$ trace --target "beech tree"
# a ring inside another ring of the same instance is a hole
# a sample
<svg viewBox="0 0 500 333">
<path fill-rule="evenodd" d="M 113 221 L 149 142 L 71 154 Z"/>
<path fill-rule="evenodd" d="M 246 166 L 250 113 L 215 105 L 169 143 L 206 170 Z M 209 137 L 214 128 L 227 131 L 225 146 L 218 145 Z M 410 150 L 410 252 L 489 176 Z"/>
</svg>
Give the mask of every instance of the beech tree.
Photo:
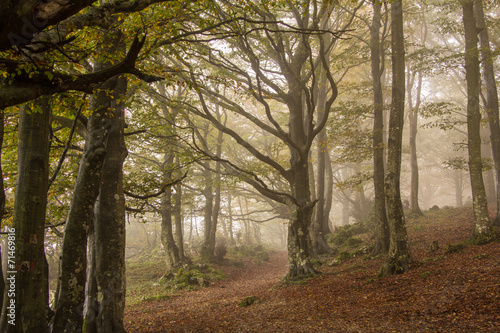
<svg viewBox="0 0 500 333">
<path fill-rule="evenodd" d="M 498 93 L 493 62 L 494 62 L 493 56 L 490 44 L 489 32 L 489 28 L 486 24 L 482 0 L 476 0 L 474 3 L 474 11 L 477 27 L 479 31 L 479 37 L 481 58 L 481 62 L 483 73 L 484 82 L 486 89 L 486 97 L 485 106 L 490 132 L 491 147 L 494 164 L 494 168 L 496 179 L 496 198 L 497 212 L 493 223 L 500 227 L 500 132 L 499 109 Z"/>
<path fill-rule="evenodd" d="M 465 37 L 465 61 L 467 88 L 467 123 L 468 145 L 468 160 L 473 202 L 475 228 L 473 234 L 474 238 L 482 238 L 487 236 L 491 231 L 491 222 L 489 219 L 486 194 L 483 178 L 483 165 L 481 155 L 481 137 L 480 133 L 481 117 L 479 106 L 480 86 L 480 71 L 479 54 L 476 21 L 474 15 L 474 0 L 461 0 L 463 12 L 463 21 Z"/>
<path fill-rule="evenodd" d="M 376 237 L 374 253 L 385 253 L 389 248 L 389 230 L 387 218 L 384 184 L 385 173 L 384 168 L 385 145 L 384 140 L 384 103 L 382 82 L 381 77 L 385 68 L 383 41 L 380 36 L 381 20 L 381 2 L 373 1 L 373 16 L 371 28 L 370 53 L 371 57 L 371 64 L 373 88 L 373 105 L 374 111 L 373 134 L 373 161 L 374 167 L 373 171 L 374 193 L 374 202 L 376 233 Z"/>
<path fill-rule="evenodd" d="M 256 173 L 228 161 L 225 164 L 264 195 L 289 206 L 291 214 L 288 237 L 289 265 L 289 277 L 299 276 L 316 273 L 310 262 L 310 247 L 309 228 L 315 202 L 311 200 L 308 157 L 313 140 L 325 125 L 330 108 L 337 95 L 336 85 L 331 74 L 328 60 L 325 55 L 330 46 L 320 36 L 326 33 L 338 37 L 339 33 L 322 31 L 319 25 L 323 17 L 331 12 L 335 7 L 313 1 L 308 1 L 302 6 L 287 5 L 293 16 L 295 26 L 282 23 L 279 17 L 266 8 L 251 7 L 245 11 L 254 17 L 243 25 L 237 24 L 229 27 L 236 37 L 225 40 L 235 52 L 229 57 L 219 50 L 201 47 L 202 52 L 193 54 L 197 60 L 211 66 L 236 81 L 240 89 L 245 89 L 247 96 L 258 102 L 265 112 L 264 119 L 254 116 L 252 112 L 242 107 L 241 103 L 222 95 L 196 78 L 200 75 L 206 75 L 197 71 L 190 63 L 184 62 L 191 74 L 186 79 L 196 88 L 201 106 L 189 105 L 190 112 L 208 120 L 219 130 L 231 137 L 259 161 L 269 166 L 289 184 L 286 194 L 275 190 L 260 179 Z M 243 117 L 283 142 L 289 149 L 289 162 L 285 166 L 272 159 L 250 143 L 244 135 L 226 126 L 215 118 L 212 103 L 217 104 Z M 325 72 L 330 92 L 324 107 L 326 114 L 319 123 L 314 121 L 317 106 L 313 99 L 316 88 L 317 76 L 315 71 L 321 67 Z M 277 101 L 287 113 L 273 113 L 271 101 Z M 278 116 L 288 118 L 288 130 L 284 126 L 283 121 L 276 120 Z M 259 57 L 265 54 L 271 57 L 269 62 L 260 62 Z M 219 12 L 223 19 L 230 14 L 222 7 Z M 255 33 L 246 33 L 253 29 Z"/>
<path fill-rule="evenodd" d="M 406 228 L 400 189 L 401 161 L 402 137 L 403 129 L 405 98 L 405 56 L 403 22 L 403 5 L 401 0 L 391 2 L 391 36 L 392 58 L 392 103 L 389 124 L 387 168 L 387 173 L 385 179 L 385 189 L 387 204 L 387 210 L 390 235 L 390 240 L 389 251 L 382 272 L 383 275 L 389 275 L 403 273 L 409 270 L 411 261 L 410 250 Z"/>
</svg>

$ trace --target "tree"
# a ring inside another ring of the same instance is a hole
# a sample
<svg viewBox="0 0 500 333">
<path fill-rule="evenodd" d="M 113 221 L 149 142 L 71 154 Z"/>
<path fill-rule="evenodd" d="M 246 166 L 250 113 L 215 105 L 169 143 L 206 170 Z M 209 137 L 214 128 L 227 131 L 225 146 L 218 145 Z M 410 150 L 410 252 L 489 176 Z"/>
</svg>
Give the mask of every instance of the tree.
<svg viewBox="0 0 500 333">
<path fill-rule="evenodd" d="M 373 177 L 375 196 L 374 200 L 375 210 L 376 239 L 375 244 L 374 253 L 385 253 L 389 248 L 389 228 L 387 220 L 386 205 L 384 186 L 384 179 L 385 175 L 384 166 L 384 145 L 384 104 L 382 84 L 381 79 L 384 69 L 384 53 L 380 37 L 381 15 L 381 8 L 382 4 L 375 1 L 373 3 L 373 16 L 371 30 L 371 37 L 370 46 L 372 77 L 374 95 L 373 96 L 374 117 L 373 130 L 373 165 L 374 163 Z"/>
<path fill-rule="evenodd" d="M 476 0 L 474 3 L 474 12 L 476 20 L 476 24 L 479 30 L 480 49 L 482 58 L 481 63 L 483 70 L 484 81 L 486 88 L 486 101 L 485 105 L 490 131 L 491 146 L 495 169 L 496 183 L 496 196 L 497 212 L 493 223 L 500 226 L 500 132 L 499 109 L 499 105 L 497 87 L 496 81 L 489 35 L 485 20 L 482 0 Z"/>
<path fill-rule="evenodd" d="M 199 76 L 213 75 L 197 71 L 192 64 L 185 62 L 185 66 L 190 70 L 190 77 L 185 78 L 195 87 L 201 106 L 190 105 L 190 112 L 208 120 L 219 130 L 231 137 L 259 161 L 272 168 L 274 172 L 287 182 L 288 188 L 286 192 L 277 191 L 260 179 L 257 174 L 233 161 L 225 161 L 226 165 L 265 196 L 289 206 L 291 216 L 288 235 L 289 269 L 288 278 L 317 273 L 310 261 L 310 245 L 309 228 L 315 202 L 311 200 L 309 170 L 309 153 L 314 139 L 324 126 L 331 106 L 337 95 L 337 88 L 329 69 L 329 62 L 325 55 L 330 46 L 323 39 L 317 37 L 327 32 L 320 29 L 319 24 L 324 16 L 329 14 L 334 7 L 327 4 L 310 1 L 299 7 L 289 3 L 285 4 L 293 15 L 294 26 L 283 24 L 277 16 L 266 8 L 251 7 L 246 9 L 247 15 L 252 14 L 255 18 L 242 25 L 235 24 L 228 27 L 236 37 L 225 40 L 233 51 L 229 57 L 219 50 L 200 47 L 202 51 L 195 53 L 197 60 L 206 63 L 219 73 L 223 71 L 236 82 L 240 89 L 245 89 L 245 95 L 260 104 L 264 114 L 262 118 L 254 116 L 251 110 L 242 107 L 241 98 L 233 100 L 218 93 L 207 84 L 201 84 Z M 219 122 L 213 114 L 213 104 L 218 104 L 246 119 L 253 125 L 276 137 L 288 148 L 289 159 L 284 166 L 263 153 L 246 139 L 245 135 Z M 330 92 L 325 104 L 326 115 L 320 123 L 314 121 L 317 104 L 312 100 L 318 85 L 316 71 L 320 66 L 325 71 Z M 287 112 L 272 113 L 271 101 Z M 225 9 L 221 8 L 218 15 L 230 15 Z M 265 55 L 269 55 L 268 61 L 259 60 Z M 335 39 L 341 33 L 332 33 Z"/>
<path fill-rule="evenodd" d="M 382 272 L 383 275 L 390 275 L 403 273 L 409 270 L 411 258 L 400 191 L 401 155 L 405 99 L 405 60 L 402 0 L 391 2 L 391 21 L 392 73 L 392 102 L 389 123 L 387 173 L 385 180 L 385 188 L 387 207 L 388 220 L 390 233 L 390 242 L 389 251 Z"/>
<path fill-rule="evenodd" d="M 18 156 L 18 173 L 16 187 L 13 227 L 15 228 L 16 247 L 15 260 L 17 266 L 16 283 L 17 288 L 14 298 L 3 299 L 10 304 L 14 299 L 16 316 L 14 325 L 8 321 L 7 310 L 2 313 L 1 329 L 5 332 L 46 332 L 46 320 L 48 312 L 48 271 L 44 248 L 45 223 L 48 183 L 50 104 L 48 98 L 42 98 L 22 108 L 19 123 Z"/>
<path fill-rule="evenodd" d="M 474 227 L 473 237 L 479 239 L 488 235 L 491 230 L 491 224 L 488 214 L 486 193 L 484 185 L 482 171 L 483 168 L 481 154 L 481 137 L 480 132 L 481 120 L 481 116 L 479 108 L 480 84 L 480 72 L 479 55 L 476 23 L 474 15 L 474 0 L 461 0 L 463 12 L 463 21 L 465 37 L 465 61 L 467 88 L 467 120 L 469 169 L 472 191 L 475 229 Z"/>
</svg>

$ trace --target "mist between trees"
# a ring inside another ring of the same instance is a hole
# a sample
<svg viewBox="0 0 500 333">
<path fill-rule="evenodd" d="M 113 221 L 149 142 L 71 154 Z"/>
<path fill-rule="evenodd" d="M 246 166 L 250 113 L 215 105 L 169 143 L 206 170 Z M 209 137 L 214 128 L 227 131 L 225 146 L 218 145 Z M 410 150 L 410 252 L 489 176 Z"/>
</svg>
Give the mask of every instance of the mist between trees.
<svg viewBox="0 0 500 333">
<path fill-rule="evenodd" d="M 500 132 L 496 80 L 498 73 L 499 6 L 494 0 L 433 1 L 171 1 L 149 0 L 113 1 L 76 1 L 66 5 L 56 1 L 6 1 L 0 5 L 0 92 L 2 149 L 0 207 L 3 228 L 15 228 L 15 252 L 9 252 L 7 237 L 2 249 L 3 274 L 0 283 L 4 295 L 0 332 L 124 332 L 126 259 L 160 257 L 166 276 L 194 262 L 221 263 L 228 249 L 257 244 L 288 251 L 288 281 L 319 274 L 311 259 L 332 251 L 328 240 L 338 226 L 360 222 L 374 234 L 371 253 L 387 257 L 380 276 L 403 273 L 411 269 L 412 261 L 404 218 L 438 206 L 473 206 L 475 227 L 471 238 L 480 243 L 487 242 L 499 220 L 488 218 L 488 205 L 500 207 Z M 15 293 L 8 294 L 7 275 L 15 271 Z M 14 303 L 15 326 L 7 314 Z"/>
</svg>

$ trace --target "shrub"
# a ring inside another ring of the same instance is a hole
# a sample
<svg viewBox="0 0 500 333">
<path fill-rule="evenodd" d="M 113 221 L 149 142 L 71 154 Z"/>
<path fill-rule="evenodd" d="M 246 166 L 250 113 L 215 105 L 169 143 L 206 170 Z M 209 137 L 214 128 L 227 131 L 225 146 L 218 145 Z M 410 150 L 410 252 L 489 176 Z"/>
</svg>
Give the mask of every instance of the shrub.
<svg viewBox="0 0 500 333">
<path fill-rule="evenodd" d="M 218 241 L 214 251 L 214 257 L 217 263 L 218 262 L 223 262 L 224 258 L 227 253 L 227 244 L 225 240 L 223 239 L 218 240 Z"/>
</svg>

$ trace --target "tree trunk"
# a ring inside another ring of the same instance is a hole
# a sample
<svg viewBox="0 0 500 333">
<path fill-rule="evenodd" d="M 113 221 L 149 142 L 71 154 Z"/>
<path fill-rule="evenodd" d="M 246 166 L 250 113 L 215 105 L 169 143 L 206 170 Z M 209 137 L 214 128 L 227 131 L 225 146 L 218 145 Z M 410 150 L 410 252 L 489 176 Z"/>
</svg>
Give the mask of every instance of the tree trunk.
<svg viewBox="0 0 500 333">
<path fill-rule="evenodd" d="M 374 172 L 373 177 L 375 197 L 374 199 L 375 211 L 375 246 L 372 254 L 387 253 L 389 246 L 389 228 L 387 219 L 384 184 L 385 173 L 384 168 L 384 115 L 383 106 L 384 104 L 381 78 L 381 59 L 382 49 L 380 41 L 381 3 L 374 2 L 373 5 L 374 12 L 371 30 L 371 64 L 373 85 L 374 97 L 373 95 L 374 109 L 373 140 L 373 154 Z"/>
<path fill-rule="evenodd" d="M 474 227 L 473 238 L 483 237 L 490 233 L 491 229 L 491 224 L 488 216 L 487 201 L 484 183 L 482 174 L 481 143 L 480 129 L 481 123 L 481 116 L 479 106 L 480 84 L 480 67 L 478 53 L 478 48 L 477 29 L 474 14 L 474 5 L 472 0 L 462 0 L 466 49 L 465 54 L 466 79 L 467 83 L 467 119 L 468 141 L 469 168 L 472 191 L 475 229 Z"/>
<path fill-rule="evenodd" d="M 389 124 L 388 149 L 387 174 L 385 180 L 385 188 L 389 228 L 390 232 L 390 244 L 388 254 L 383 269 L 382 275 L 390 275 L 403 273 L 409 270 L 411 258 L 400 191 L 401 156 L 405 98 L 405 59 L 403 25 L 403 14 L 402 1 L 399 0 L 391 3 L 391 19 L 392 31 L 391 36 L 393 77 L 392 90 L 392 103 Z"/>
<path fill-rule="evenodd" d="M 342 191 L 342 218 L 342 226 L 349 225 L 350 217 L 351 213 L 350 206 L 350 199 L 351 193 L 349 189 L 347 189 Z"/>
<path fill-rule="evenodd" d="M 170 185 L 166 189 L 161 199 L 161 215 L 162 219 L 161 230 L 161 240 L 166 253 L 166 262 L 167 270 L 170 270 L 178 266 L 181 262 L 179 253 L 179 249 L 176 244 L 174 237 L 172 218 L 173 209 L 172 198 L 172 189 Z M 164 153 L 163 178 L 163 182 L 166 183 L 170 182 L 172 177 L 172 164 L 174 160 L 174 156 L 169 152 Z"/>
<path fill-rule="evenodd" d="M 288 258 L 289 270 L 285 278 L 294 278 L 312 275 L 319 273 L 314 268 L 310 262 L 311 252 L 311 241 L 309 232 L 314 206 L 314 202 L 310 202 L 310 193 L 309 178 L 307 158 L 308 154 L 301 154 L 292 148 L 291 151 L 291 165 L 292 175 L 290 184 L 292 195 L 295 199 L 296 203 L 289 206 L 291 214 L 288 230 Z M 298 124 L 293 124 L 292 110 L 290 123 L 291 133 L 295 132 L 291 129 Z M 305 137 L 300 135 L 296 137 L 296 142 L 300 142 L 297 138 Z M 296 131 L 300 133 L 300 128 Z"/>
<path fill-rule="evenodd" d="M 214 256 L 216 243 L 216 234 L 221 201 L 221 162 L 217 160 L 215 168 L 215 179 L 213 179 L 212 171 L 205 169 L 204 173 L 206 173 L 207 185 L 206 192 L 207 206 L 208 204 L 212 205 L 211 209 L 207 207 L 205 213 L 205 240 L 202 249 L 202 257 L 206 260 L 210 262 L 214 260 Z M 219 130 L 216 143 L 216 151 L 215 153 L 216 157 L 220 158 L 222 153 L 223 132 Z M 221 121 L 221 114 L 218 106 L 216 106 L 216 113 L 217 121 Z M 215 196 L 213 193 L 213 189 L 215 186 Z"/>
<path fill-rule="evenodd" d="M 455 196 L 456 206 L 457 207 L 462 207 L 463 205 L 463 181 L 462 170 L 458 169 L 454 171 Z"/>
<path fill-rule="evenodd" d="M 328 216 L 325 212 L 326 204 L 326 183 L 325 185 L 327 156 L 329 154 L 326 135 L 326 129 L 323 129 L 317 136 L 317 182 L 316 196 L 317 202 L 315 206 L 315 212 L 312 226 L 313 252 L 316 254 L 322 254 L 329 253 L 331 250 L 325 239 L 325 224 L 328 225 L 325 219 L 328 221 Z M 317 112 L 318 122 L 321 122 L 326 115 L 325 109 L 324 111 L 327 95 L 327 83 L 323 73 L 321 78 L 318 96 L 318 108 Z"/>
<path fill-rule="evenodd" d="M 497 209 L 496 216 L 494 220 L 495 225 L 500 226 L 500 132 L 499 109 L 499 105 L 497 87 L 493 62 L 493 58 L 490 44 L 488 30 L 485 23 L 482 0 L 475 0 L 474 10 L 477 26 L 479 30 L 479 39 L 481 48 L 483 75 L 486 88 L 486 108 L 488 116 L 488 121 L 490 129 L 490 134 L 492 153 L 495 167 L 494 169 L 496 177 L 496 201 Z"/>
<path fill-rule="evenodd" d="M 16 186 L 13 225 L 15 229 L 15 254 L 8 253 L 15 257 L 15 263 L 8 262 L 7 282 L 10 289 L 13 280 L 15 285 L 15 295 L 4 300 L 8 305 L 2 315 L 2 332 L 15 333 L 47 332 L 48 294 L 48 267 L 44 250 L 45 219 L 47 199 L 49 163 L 49 130 L 50 108 L 48 98 L 40 98 L 32 103 L 40 108 L 36 110 L 28 110 L 27 106 L 21 108 L 19 122 L 17 179 Z"/>
<path fill-rule="evenodd" d="M 422 216 L 424 216 L 419 206 L 419 176 L 416 140 L 418 129 L 418 113 L 421 101 L 422 77 L 422 73 L 419 71 L 417 82 L 417 93 L 415 105 L 413 105 L 412 98 L 412 91 L 414 76 L 407 88 L 409 100 L 409 109 L 408 113 L 410 132 L 409 142 L 410 152 L 411 185 L 410 192 L 410 208 L 412 213 Z"/>
<path fill-rule="evenodd" d="M 110 126 L 109 120 L 106 116 L 104 101 L 106 97 L 105 89 L 110 86 L 110 81 L 101 86 L 103 90 L 96 94 L 92 103 L 94 111 L 88 122 L 87 136 L 83 155 L 81 160 L 68 215 L 65 226 L 62 247 L 60 274 L 56 293 L 55 314 L 52 324 L 51 332 L 81 332 L 83 321 L 83 305 L 85 300 L 84 289 L 86 278 L 87 256 L 87 235 L 89 227 L 92 222 L 94 205 L 99 193 L 99 188 L 102 177 L 102 168 L 106 151 L 106 147 Z"/>
<path fill-rule="evenodd" d="M 181 211 L 182 205 L 182 184 L 176 184 L 174 188 L 175 188 L 174 201 L 174 212 L 175 232 L 174 239 L 178 248 L 179 255 L 179 259 L 182 263 L 185 261 L 184 248 L 183 229 L 182 210 Z"/>
<path fill-rule="evenodd" d="M 326 188 L 325 206 L 324 210 L 323 227 L 323 235 L 331 234 L 332 232 L 330 220 L 330 212 L 332 207 L 333 197 L 333 185 L 334 187 L 333 173 L 329 154 L 326 154 L 325 158 L 326 170 L 326 177 L 328 182 Z"/>
<path fill-rule="evenodd" d="M 292 213 L 292 217 L 289 224 L 288 233 L 288 259 L 289 269 L 286 278 L 294 278 L 307 276 L 319 273 L 315 270 L 310 261 L 310 238 L 308 230 L 311 220 L 313 209 L 313 205 L 308 206 L 292 206 L 290 209 Z"/>
<path fill-rule="evenodd" d="M 204 219 L 205 230 L 204 231 L 204 242 L 202 246 L 201 253 L 202 259 L 206 261 L 213 261 L 213 258 L 215 246 L 215 239 L 211 239 L 212 221 L 214 202 L 213 188 L 212 186 L 213 182 L 212 175 L 211 171 L 206 167 L 203 172 L 205 183 L 205 189 L 203 190 L 203 194 L 205 198 Z"/>
<path fill-rule="evenodd" d="M 228 193 L 228 228 L 230 240 L 230 244 L 235 244 L 234 234 L 233 230 L 233 226 L 232 207 L 232 197 L 231 193 Z"/>
<path fill-rule="evenodd" d="M 124 115 L 124 101 L 127 89 L 127 80 L 125 76 L 121 76 L 110 79 L 112 88 L 101 105 L 105 105 L 108 110 L 110 127 L 106 154 L 102 170 L 102 179 L 99 190 L 99 195 L 95 204 L 95 218 L 93 228 L 93 243 L 89 248 L 94 251 L 89 254 L 94 261 L 93 270 L 88 271 L 94 275 L 89 277 L 89 286 L 87 304 L 94 304 L 93 312 L 86 312 L 84 331 L 99 333 L 120 333 L 125 332 L 123 325 L 123 317 L 125 302 L 125 201 L 123 191 L 123 163 L 127 153 L 124 137 L 125 120 Z M 97 298 L 92 298 L 92 290 L 97 290 Z"/>
</svg>

